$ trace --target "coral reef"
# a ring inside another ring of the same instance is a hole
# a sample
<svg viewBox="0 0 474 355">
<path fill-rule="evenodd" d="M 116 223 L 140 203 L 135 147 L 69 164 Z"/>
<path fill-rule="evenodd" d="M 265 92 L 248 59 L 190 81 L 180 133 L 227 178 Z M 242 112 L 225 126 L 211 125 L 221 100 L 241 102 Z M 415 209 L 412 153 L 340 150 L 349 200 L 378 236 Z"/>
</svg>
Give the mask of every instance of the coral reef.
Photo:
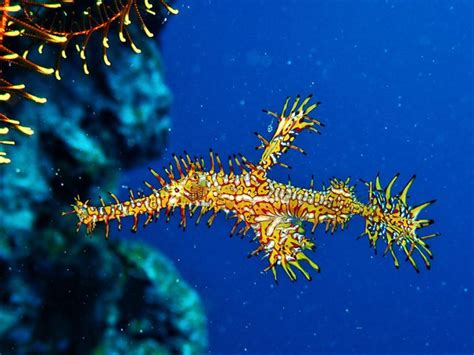
<svg viewBox="0 0 474 355">
<path fill-rule="evenodd" d="M 128 243 L 114 243 L 114 250 L 108 249 L 99 243 L 87 239 L 83 242 L 67 243 L 61 234 L 51 230 L 33 245 L 34 254 L 28 249 L 15 247 L 16 251 L 2 249 L 0 260 L 1 289 L 0 320 L 0 353 L 52 353 L 71 352 L 83 354 L 136 353 L 202 353 L 206 346 L 206 321 L 198 295 L 179 276 L 177 271 L 166 258 L 144 246 Z"/>
<path fill-rule="evenodd" d="M 106 67 L 99 58 L 89 58 L 90 77 L 76 72 L 80 58 L 71 58 L 61 66 L 62 80 L 58 82 L 54 79 L 34 80 L 34 73 L 24 73 L 18 80 L 32 83 L 31 87 L 49 98 L 48 104 L 40 106 L 23 100 L 10 109 L 12 115 L 24 117 L 28 124 L 35 122 L 35 136 L 23 141 L 9 154 L 13 162 L 2 173 L 0 184 L 2 199 L 0 206 L 0 353 L 203 353 L 207 345 L 206 322 L 199 296 L 180 277 L 176 270 L 165 257 L 147 247 L 125 242 L 109 243 L 101 239 L 77 238 L 69 223 L 60 217 L 60 212 L 67 209 L 71 194 L 103 186 L 105 191 L 115 191 L 121 168 L 129 168 L 159 156 L 165 148 L 169 123 L 168 111 L 171 95 L 163 80 L 163 69 L 157 44 L 148 40 L 140 44 L 142 55 L 133 55 L 119 46 L 111 46 L 108 53 L 113 59 L 113 68 Z M 100 45 L 91 43 L 90 52 L 100 49 Z"/>
<path fill-rule="evenodd" d="M 143 163 L 160 154 L 165 147 L 169 124 L 167 113 L 170 102 L 170 93 L 163 80 L 161 59 L 156 45 L 146 40 L 142 45 L 142 55 L 131 55 L 114 46 L 110 49 L 114 57 L 114 65 L 127 70 L 112 70 L 104 66 L 99 59 L 92 67 L 94 76 L 77 75 L 78 59 L 71 60 L 70 65 L 62 65 L 64 79 L 58 82 L 52 77 L 37 81 L 30 77 L 34 87 L 51 98 L 47 105 L 38 105 L 25 101 L 15 107 L 15 113 L 35 123 L 36 134 L 29 139 L 18 142 L 16 149 L 11 151 L 12 162 L 9 168 L 3 171 L 4 177 L 0 183 L 0 188 L 5 197 L 1 207 L 4 219 L 1 224 L 6 228 L 30 229 L 40 206 L 47 200 L 69 204 L 70 198 L 65 192 L 76 193 L 81 185 L 86 189 L 104 182 L 106 188 L 111 191 L 116 183 L 120 168 L 126 168 Z"/>
</svg>

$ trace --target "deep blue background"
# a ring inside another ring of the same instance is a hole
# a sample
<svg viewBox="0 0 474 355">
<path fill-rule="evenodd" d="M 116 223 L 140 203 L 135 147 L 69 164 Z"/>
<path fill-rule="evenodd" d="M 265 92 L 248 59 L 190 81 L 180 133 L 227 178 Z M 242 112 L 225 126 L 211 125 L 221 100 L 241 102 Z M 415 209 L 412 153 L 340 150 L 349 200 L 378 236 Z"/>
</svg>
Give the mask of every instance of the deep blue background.
<svg viewBox="0 0 474 355">
<path fill-rule="evenodd" d="M 294 184 L 308 185 L 311 174 L 315 174 L 317 188 L 333 176 L 372 179 L 379 171 L 385 183 L 398 171 L 403 183 L 415 172 L 418 177 L 411 191 L 413 205 L 435 198 L 439 201 L 422 215 L 437 221 L 427 232 L 440 231 L 442 236 L 430 242 L 435 255 L 431 272 L 423 270 L 418 276 L 406 262 L 397 272 L 389 257 L 373 256 L 366 239 L 356 240 L 356 236 L 364 230 L 360 219 L 352 220 L 348 230 L 330 236 L 317 229 L 318 250 L 313 257 L 323 268 L 310 284 L 302 278 L 292 285 L 281 272 L 280 285 L 275 286 L 270 274 L 260 274 L 267 262 L 245 257 L 256 246 L 228 236 L 232 223 L 220 216 L 210 230 L 203 224 L 184 233 L 177 228 L 178 218 L 167 225 L 162 221 L 134 236 L 153 244 L 174 261 L 184 277 L 201 295 L 208 313 L 211 352 L 263 352 L 276 353 L 315 352 L 470 352 L 474 351 L 473 326 L 473 136 L 473 1 L 354 1 L 278 0 L 200 1 L 180 0 L 177 5 L 181 14 L 170 19 L 162 39 L 167 78 L 174 95 L 169 150 L 164 158 L 149 164 L 159 169 L 171 159 L 171 152 L 207 155 L 210 146 L 224 156 L 239 151 L 257 161 L 259 153 L 252 148 L 258 143 L 252 132 L 258 131 L 266 135 L 270 117 L 260 112 L 263 107 L 279 111 L 286 96 L 312 93 L 323 102 L 316 116 L 327 124 L 321 137 L 307 133 L 298 137 L 297 143 L 309 153 L 307 157 L 291 152 L 282 159 L 294 168 L 290 171 L 276 167 L 271 176 L 284 181 L 290 172 Z M 124 177 L 123 184 L 138 188 L 143 179 L 152 179 L 143 166 Z M 365 200 L 366 188 L 358 182 L 358 195 Z"/>
</svg>

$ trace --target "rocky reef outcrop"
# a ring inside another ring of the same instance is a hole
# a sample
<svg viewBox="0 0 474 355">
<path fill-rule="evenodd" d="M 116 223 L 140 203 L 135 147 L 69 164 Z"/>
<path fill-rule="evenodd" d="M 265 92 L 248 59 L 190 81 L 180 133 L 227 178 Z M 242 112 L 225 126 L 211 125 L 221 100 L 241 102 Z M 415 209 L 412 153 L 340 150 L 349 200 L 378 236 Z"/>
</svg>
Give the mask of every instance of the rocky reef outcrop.
<svg viewBox="0 0 474 355">
<path fill-rule="evenodd" d="M 199 297 L 180 277 L 178 272 L 164 256 L 143 245 L 133 243 L 115 242 L 109 245 L 88 239 L 69 244 L 61 233 L 51 230 L 41 234 L 42 239 L 25 246 L 2 245 L 0 260 L 0 353 L 22 353 L 133 354 L 202 353 L 206 346 L 206 321 Z"/>
<path fill-rule="evenodd" d="M 115 42 L 108 51 L 113 67 L 106 67 L 97 56 L 89 56 L 90 77 L 82 74 L 80 60 L 72 59 L 62 64 L 62 81 L 40 77 L 22 71 L 22 81 L 31 83 L 32 90 L 48 98 L 48 103 L 41 105 L 22 101 L 9 109 L 35 129 L 35 136 L 19 141 L 19 146 L 11 151 L 12 163 L 2 168 L 0 183 L 0 353 L 93 353 L 98 354 L 121 353 L 202 353 L 207 347 L 206 321 L 201 302 L 196 292 L 189 287 L 169 261 L 157 251 L 145 246 L 124 241 L 107 242 L 102 238 L 89 239 L 75 233 L 72 218 L 64 219 L 60 215 L 79 191 L 97 196 L 99 185 L 103 192 L 115 190 L 122 169 L 134 167 L 160 155 L 165 146 L 169 124 L 168 109 L 172 98 L 163 78 L 163 68 L 156 39 L 139 42 L 142 53 L 138 56 Z M 89 53 L 100 53 L 98 44 L 91 43 Z"/>
</svg>

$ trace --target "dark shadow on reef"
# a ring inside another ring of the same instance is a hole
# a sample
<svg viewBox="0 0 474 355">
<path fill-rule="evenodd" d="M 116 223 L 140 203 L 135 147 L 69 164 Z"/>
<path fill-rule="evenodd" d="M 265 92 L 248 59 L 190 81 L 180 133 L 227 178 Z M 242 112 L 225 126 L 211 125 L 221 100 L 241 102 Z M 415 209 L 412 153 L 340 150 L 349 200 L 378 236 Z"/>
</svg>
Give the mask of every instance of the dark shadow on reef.
<svg viewBox="0 0 474 355">
<path fill-rule="evenodd" d="M 74 215 L 64 219 L 59 213 L 66 210 L 78 192 L 94 196 L 116 190 L 121 168 L 129 168 L 159 156 L 165 147 L 169 123 L 167 113 L 171 100 L 169 91 L 164 82 L 160 55 L 155 39 L 139 42 L 142 54 L 136 55 L 118 43 L 112 43 L 109 51 L 112 64 L 110 68 L 101 63 L 100 55 L 90 55 L 89 64 L 91 76 L 82 74 L 80 61 L 74 58 L 62 64 L 62 81 L 25 72 L 17 73 L 19 80 L 30 83 L 31 91 L 48 98 L 48 103 L 41 105 L 21 101 L 9 109 L 35 130 L 35 135 L 26 139 L 18 139 L 19 143 L 11 152 L 12 164 L 2 167 L 0 183 L 1 198 L 0 207 L 0 353 L 134 354 L 163 353 L 203 353 L 207 345 L 206 320 L 201 302 L 196 292 L 185 283 L 170 262 L 158 252 L 146 246 L 117 240 L 106 241 L 99 228 L 94 239 L 84 238 L 84 231 L 76 235 Z M 96 43 L 90 43 L 89 52 L 99 54 L 102 50 Z"/>
</svg>

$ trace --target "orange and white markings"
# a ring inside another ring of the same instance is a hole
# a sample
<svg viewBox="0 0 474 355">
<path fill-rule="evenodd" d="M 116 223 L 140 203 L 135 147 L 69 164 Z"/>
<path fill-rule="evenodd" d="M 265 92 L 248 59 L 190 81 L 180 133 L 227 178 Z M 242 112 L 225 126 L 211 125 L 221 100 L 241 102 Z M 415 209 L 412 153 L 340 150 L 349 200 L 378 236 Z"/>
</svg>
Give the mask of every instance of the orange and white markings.
<svg viewBox="0 0 474 355">
<path fill-rule="evenodd" d="M 418 230 L 431 224 L 431 220 L 417 219 L 419 213 L 433 201 L 413 207 L 407 204 L 407 192 L 415 178 L 411 178 L 399 194 L 393 195 L 391 191 L 398 174 L 383 188 L 377 175 L 375 184 L 365 183 L 369 188 L 368 204 L 356 199 L 353 186 L 349 185 L 349 179 L 344 180 L 332 179 L 328 187 L 315 191 L 312 181 L 310 188 L 297 187 L 290 184 L 283 184 L 270 179 L 267 175 L 271 167 L 280 163 L 279 158 L 289 149 L 303 151 L 292 144 L 296 135 L 303 130 L 318 131 L 314 126 L 323 126 L 320 122 L 307 116 L 318 104 L 307 106 L 311 97 L 304 99 L 300 105 L 298 96 L 288 113 L 289 98 L 285 103 L 281 115 L 268 111 L 266 112 L 279 120 L 279 125 L 272 139 L 268 140 L 257 134 L 262 143 L 261 147 L 264 151 L 258 164 L 251 163 L 244 156 L 229 158 L 229 172 L 225 171 L 219 156 L 211 150 L 208 169 L 202 158 L 191 159 L 187 154 L 183 157 L 174 156 L 175 166 L 180 175 L 175 176 L 172 167 L 165 169 L 167 180 L 151 168 L 150 170 L 162 187 L 156 189 L 149 182 L 145 183 L 152 191 L 151 195 L 135 197 L 131 191 L 129 200 L 121 202 L 112 194 L 115 203 L 97 208 L 91 206 L 77 198 L 70 213 L 76 214 L 79 220 L 78 227 L 85 223 L 87 232 L 91 233 L 98 222 L 106 223 L 106 236 L 109 232 L 108 223 L 121 217 L 134 216 L 133 230 L 137 231 L 139 215 L 147 214 L 146 225 L 164 210 L 167 217 L 176 209 L 180 210 L 180 226 L 186 228 L 186 210 L 191 215 L 198 214 L 196 224 L 206 214 L 210 214 L 207 224 L 211 226 L 217 213 L 223 211 L 236 219 L 230 234 L 246 234 L 252 229 L 258 245 L 248 256 L 262 255 L 269 261 L 265 271 L 271 271 L 276 280 L 278 268 L 282 268 L 292 281 L 296 280 L 296 269 L 307 279 L 312 280 L 307 267 L 319 272 L 321 268 L 306 255 L 307 251 L 315 251 L 315 240 L 306 236 L 304 222 L 312 223 L 312 233 L 320 225 L 325 226 L 325 231 L 333 233 L 339 228 L 344 229 L 353 216 L 360 216 L 366 220 L 365 232 L 371 245 L 375 249 L 377 240 L 381 239 L 386 242 L 385 254 L 390 251 L 397 268 L 396 246 L 418 272 L 417 265 L 413 257 L 415 251 L 429 269 L 432 255 L 425 241 L 438 235 L 418 236 Z M 234 163 L 242 172 L 238 175 L 234 169 Z"/>
</svg>

